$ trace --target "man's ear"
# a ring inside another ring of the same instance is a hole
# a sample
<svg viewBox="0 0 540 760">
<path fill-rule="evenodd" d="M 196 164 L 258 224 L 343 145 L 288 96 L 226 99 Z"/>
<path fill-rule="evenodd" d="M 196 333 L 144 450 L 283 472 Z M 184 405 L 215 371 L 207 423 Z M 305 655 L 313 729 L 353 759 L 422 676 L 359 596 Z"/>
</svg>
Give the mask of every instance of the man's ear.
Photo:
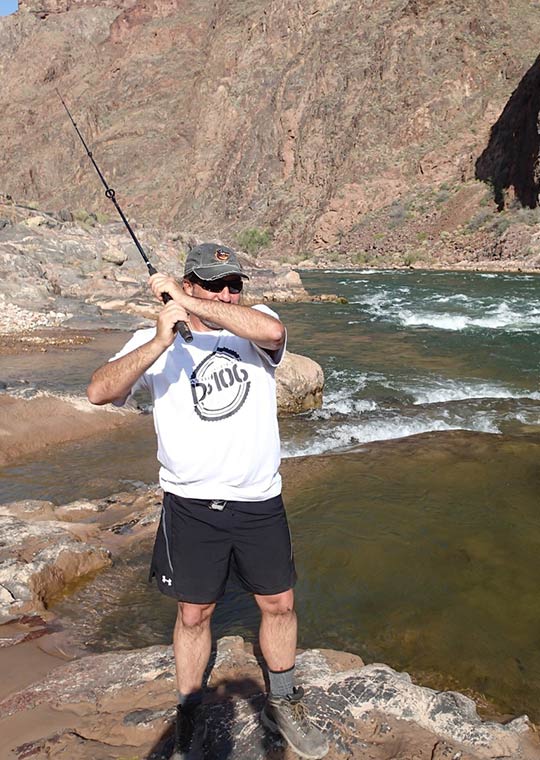
<svg viewBox="0 0 540 760">
<path fill-rule="evenodd" d="M 193 295 L 193 284 L 188 278 L 184 278 L 182 282 L 184 292 L 191 296 Z"/>
</svg>

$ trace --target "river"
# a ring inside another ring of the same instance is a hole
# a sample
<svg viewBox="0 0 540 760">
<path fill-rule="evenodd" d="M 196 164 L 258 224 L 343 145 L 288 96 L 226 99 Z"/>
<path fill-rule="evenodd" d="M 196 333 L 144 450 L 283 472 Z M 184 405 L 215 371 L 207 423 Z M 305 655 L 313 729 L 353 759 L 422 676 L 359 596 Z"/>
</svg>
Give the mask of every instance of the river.
<svg viewBox="0 0 540 760">
<path fill-rule="evenodd" d="M 512 714 L 525 713 L 540 721 L 540 596 L 537 589 L 540 548 L 540 392 L 537 373 L 540 344 L 540 277 L 528 274 L 506 274 L 371 270 L 301 273 L 310 292 L 344 294 L 349 303 L 280 304 L 278 310 L 288 328 L 290 350 L 311 356 L 323 366 L 327 380 L 323 409 L 281 420 L 284 459 L 304 456 L 301 479 L 285 464 L 285 488 L 300 579 L 297 588 L 301 645 L 353 650 L 367 661 L 381 661 L 407 671 L 424 684 L 485 696 L 498 710 Z M 133 429 L 56 450 L 44 458 L 0 471 L 0 499 L 49 498 L 59 503 L 83 497 L 97 497 L 157 479 L 151 419 L 144 415 Z M 142 547 L 57 607 L 95 650 L 169 642 L 175 606 L 145 585 L 148 547 Z M 8 382 L 24 379 L 67 392 L 80 393 L 91 366 L 106 358 L 125 336 L 110 332 L 87 347 L 77 348 L 77 363 L 66 373 L 65 361 L 51 353 L 49 366 L 12 356 L 5 371 Z M 249 597 L 231 586 L 215 615 L 215 634 L 239 633 L 251 639 L 256 636 L 257 614 Z"/>
</svg>

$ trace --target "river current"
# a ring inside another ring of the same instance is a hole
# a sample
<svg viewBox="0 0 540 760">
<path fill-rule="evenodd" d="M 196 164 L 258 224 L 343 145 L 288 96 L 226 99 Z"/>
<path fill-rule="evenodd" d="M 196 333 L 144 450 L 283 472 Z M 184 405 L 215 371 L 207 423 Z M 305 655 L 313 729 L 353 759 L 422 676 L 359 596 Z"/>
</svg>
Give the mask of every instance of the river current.
<svg viewBox="0 0 540 760">
<path fill-rule="evenodd" d="M 382 661 L 409 672 L 424 684 L 481 694 L 499 710 L 540 719 L 540 596 L 537 591 L 540 549 L 540 389 L 537 376 L 540 341 L 540 277 L 528 274 L 505 274 L 370 270 L 302 273 L 303 284 L 313 293 L 339 293 L 348 303 L 283 304 L 276 307 L 288 328 L 290 350 L 310 356 L 322 365 L 327 379 L 323 409 L 281 420 L 286 499 L 292 527 L 299 578 L 297 590 L 301 645 L 353 650 L 369 662 Z M 144 417 L 130 430 L 60 449 L 39 460 L 0 471 L 0 499 L 49 498 L 60 503 L 83 497 L 97 497 L 157 479 L 151 418 Z M 99 650 L 169 642 L 175 606 L 145 585 L 149 546 L 144 546 L 57 606 L 57 611 L 72 620 L 92 648 Z M 46 369 L 20 357 L 8 357 L 7 382 L 28 379 L 50 389 L 79 394 L 91 369 L 105 359 L 127 336 L 111 333 L 70 355 L 71 369 L 53 363 Z M 231 585 L 214 618 L 215 633 L 256 637 L 257 614 L 249 597 Z"/>
</svg>

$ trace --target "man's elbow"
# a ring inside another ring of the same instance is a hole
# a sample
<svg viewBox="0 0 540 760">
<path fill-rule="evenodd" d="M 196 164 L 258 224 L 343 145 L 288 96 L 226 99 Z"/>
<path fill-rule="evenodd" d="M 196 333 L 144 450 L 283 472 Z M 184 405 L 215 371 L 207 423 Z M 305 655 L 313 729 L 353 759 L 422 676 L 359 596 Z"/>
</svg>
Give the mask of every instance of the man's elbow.
<svg viewBox="0 0 540 760">
<path fill-rule="evenodd" d="M 91 383 L 87 388 L 86 393 L 87 397 L 91 404 L 96 405 L 102 405 L 107 404 L 109 400 L 105 398 L 103 394 L 97 386 Z"/>
<path fill-rule="evenodd" d="M 286 331 L 284 325 L 280 322 L 276 320 L 276 324 L 273 326 L 273 330 L 269 336 L 269 341 L 270 345 L 267 347 L 271 349 L 269 350 L 277 351 L 282 348 L 286 338 Z"/>
</svg>

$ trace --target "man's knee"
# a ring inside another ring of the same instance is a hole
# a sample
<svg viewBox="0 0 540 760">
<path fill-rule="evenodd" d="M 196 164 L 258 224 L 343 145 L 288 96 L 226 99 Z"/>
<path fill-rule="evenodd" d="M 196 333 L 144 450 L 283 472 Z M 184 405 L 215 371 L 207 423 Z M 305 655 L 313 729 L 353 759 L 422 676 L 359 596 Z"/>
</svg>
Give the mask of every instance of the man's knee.
<svg viewBox="0 0 540 760">
<path fill-rule="evenodd" d="M 279 594 L 271 595 L 255 595 L 255 599 L 262 613 L 272 615 L 285 615 L 294 611 L 294 593 L 292 589 L 286 591 Z"/>
<path fill-rule="evenodd" d="M 178 602 L 177 619 L 184 628 L 192 628 L 203 627 L 209 624 L 211 616 L 215 608 L 215 603 L 209 604 L 195 604 L 183 602 Z"/>
</svg>

